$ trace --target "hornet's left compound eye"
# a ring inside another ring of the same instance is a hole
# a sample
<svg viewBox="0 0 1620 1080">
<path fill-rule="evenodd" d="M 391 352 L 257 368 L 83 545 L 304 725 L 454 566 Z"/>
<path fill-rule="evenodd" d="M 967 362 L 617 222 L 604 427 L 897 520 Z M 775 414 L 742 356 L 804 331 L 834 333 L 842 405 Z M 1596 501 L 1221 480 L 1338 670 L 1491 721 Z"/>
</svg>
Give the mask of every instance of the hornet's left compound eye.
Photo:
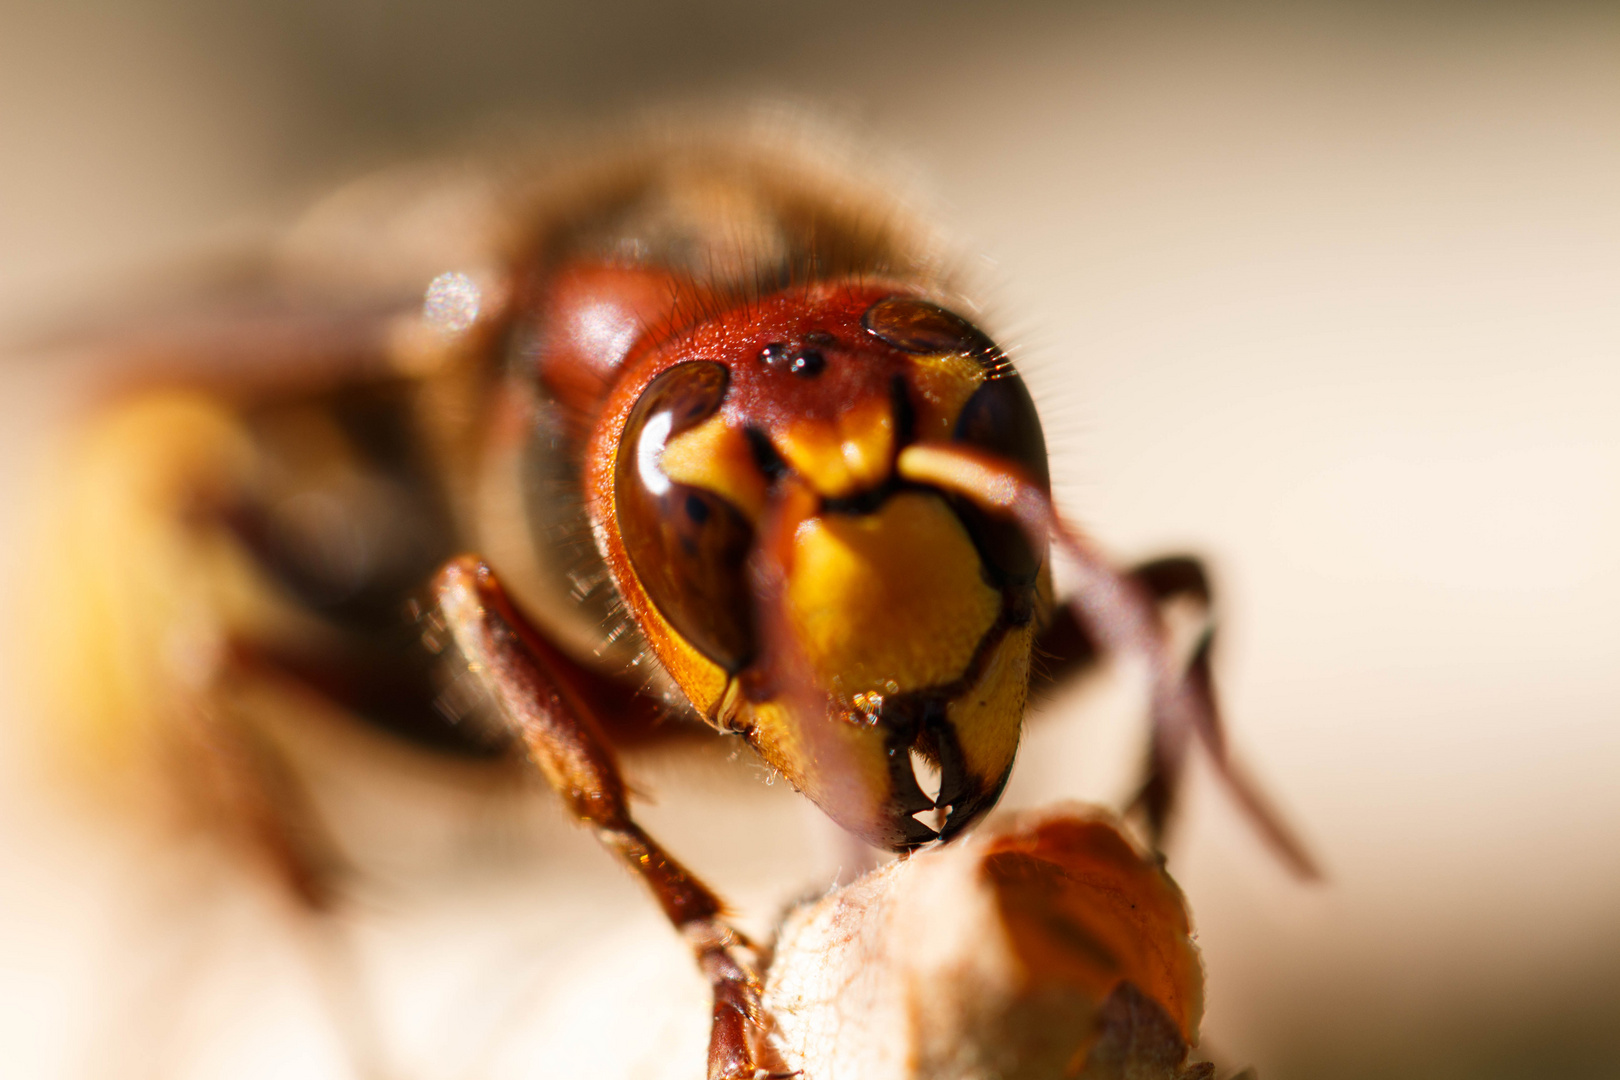
<svg viewBox="0 0 1620 1080">
<path fill-rule="evenodd" d="M 662 469 L 661 459 L 668 440 L 709 418 L 723 401 L 728 377 L 726 367 L 709 361 L 682 362 L 654 378 L 631 411 L 618 447 L 615 471 L 616 518 L 631 564 L 645 592 L 670 626 L 697 650 L 733 674 L 747 665 L 755 653 L 752 598 L 747 586 L 746 563 L 754 537 L 752 525 L 734 506 L 709 490 L 673 481 Z"/>
</svg>

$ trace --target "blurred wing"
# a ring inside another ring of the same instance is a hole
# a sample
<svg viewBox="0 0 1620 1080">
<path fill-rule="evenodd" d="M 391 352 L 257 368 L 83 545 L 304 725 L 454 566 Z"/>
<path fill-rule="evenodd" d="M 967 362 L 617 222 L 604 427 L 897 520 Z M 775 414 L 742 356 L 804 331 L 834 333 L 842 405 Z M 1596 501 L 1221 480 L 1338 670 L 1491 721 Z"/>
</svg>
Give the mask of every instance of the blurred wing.
<svg viewBox="0 0 1620 1080">
<path fill-rule="evenodd" d="M 424 300 L 436 279 L 455 274 L 464 287 L 461 302 L 425 312 L 467 322 L 466 284 L 477 294 L 470 305 L 478 320 L 487 324 L 504 306 L 507 237 L 513 234 L 514 200 L 495 172 L 458 162 L 393 168 L 340 188 L 286 228 L 205 252 L 72 301 L 2 333 L 0 352 L 9 357 L 114 372 L 110 390 L 181 383 L 234 398 L 424 371 L 440 343 L 424 333 Z"/>
</svg>

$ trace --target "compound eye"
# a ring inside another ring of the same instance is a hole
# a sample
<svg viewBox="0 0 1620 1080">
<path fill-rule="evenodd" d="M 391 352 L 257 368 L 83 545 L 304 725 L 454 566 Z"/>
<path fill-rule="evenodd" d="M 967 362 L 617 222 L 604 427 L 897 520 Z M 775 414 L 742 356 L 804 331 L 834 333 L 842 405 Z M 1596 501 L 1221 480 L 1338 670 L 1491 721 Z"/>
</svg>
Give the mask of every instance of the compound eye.
<svg viewBox="0 0 1620 1080">
<path fill-rule="evenodd" d="M 920 355 L 954 353 L 975 356 L 983 367 L 985 380 L 963 406 L 953 432 L 953 440 L 984 449 L 1016 464 L 1044 491 L 1049 492 L 1049 468 L 1042 429 L 1026 384 L 989 337 L 963 317 L 926 301 L 910 297 L 892 297 L 874 304 L 863 316 L 863 327 L 892 347 Z M 997 584 L 1033 585 L 1044 557 L 1014 523 L 989 516 L 965 499 L 951 499 Z"/>
<path fill-rule="evenodd" d="M 754 537 L 752 525 L 735 507 L 711 491 L 673 481 L 662 470 L 661 459 L 667 441 L 715 414 L 725 395 L 728 373 L 722 364 L 702 361 L 678 364 L 654 378 L 631 411 L 618 448 L 615 472 L 616 518 L 633 568 L 648 596 L 670 626 L 694 648 L 733 674 L 750 662 L 755 650 L 752 601 L 744 570 Z"/>
<path fill-rule="evenodd" d="M 1005 363 L 964 404 L 953 434 L 953 440 L 981 448 L 1020 466 L 1028 477 L 1044 492 L 1050 494 L 1049 468 L 1044 437 L 1032 399 L 1022 378 Z M 993 518 L 965 500 L 952 500 L 987 565 L 1002 584 L 1033 585 L 1046 553 L 1036 549 L 1020 527 L 1006 519 Z"/>
<path fill-rule="evenodd" d="M 1045 492 L 1050 493 L 1049 463 L 1043 433 L 1034 403 L 1023 379 L 1007 364 L 1003 363 L 972 395 L 963 406 L 953 433 L 953 439 L 986 450 L 1015 463 Z"/>
</svg>

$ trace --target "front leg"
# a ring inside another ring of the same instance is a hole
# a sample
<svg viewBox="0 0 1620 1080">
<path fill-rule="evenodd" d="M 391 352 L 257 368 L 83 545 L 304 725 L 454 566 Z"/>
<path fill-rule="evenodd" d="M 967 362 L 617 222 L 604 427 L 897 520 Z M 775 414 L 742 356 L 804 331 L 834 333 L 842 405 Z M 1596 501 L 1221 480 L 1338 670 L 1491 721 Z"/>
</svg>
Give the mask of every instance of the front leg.
<svg viewBox="0 0 1620 1080">
<path fill-rule="evenodd" d="M 710 1080 L 752 1080 L 758 1072 L 748 1030 L 760 1022 L 760 987 L 755 946 L 722 918 L 723 905 L 715 895 L 636 824 L 630 815 L 625 786 L 613 750 L 587 703 L 579 669 L 536 630 L 515 608 L 490 569 L 472 556 L 461 556 L 446 564 L 435 580 L 435 594 L 450 631 L 464 656 L 527 749 L 528 756 L 579 820 L 595 829 L 600 841 L 649 886 L 665 913 L 692 946 L 715 995 L 707 1074 Z"/>
<path fill-rule="evenodd" d="M 1031 688 L 1032 697 L 1046 698 L 1094 667 L 1102 654 L 1099 646 L 1086 631 L 1072 607 L 1065 604 L 1057 607 L 1050 621 L 1037 637 L 1036 648 L 1043 661 L 1039 679 Z M 1188 599 L 1199 605 L 1205 623 L 1204 638 L 1212 643 L 1215 626 L 1212 589 L 1203 560 L 1191 555 L 1171 555 L 1136 565 L 1127 574 L 1160 606 L 1175 600 Z M 1205 640 L 1201 640 L 1195 663 L 1207 663 L 1208 653 Z"/>
<path fill-rule="evenodd" d="M 1160 843 L 1174 812 L 1190 739 L 1196 733 L 1207 743 L 1215 769 L 1251 819 L 1296 872 L 1309 879 L 1321 876 L 1312 858 L 1245 770 L 1227 751 L 1225 731 L 1212 674 L 1211 658 L 1217 626 L 1212 587 L 1202 561 L 1193 556 L 1175 554 L 1135 566 L 1125 577 L 1131 588 L 1158 608 L 1175 601 L 1191 601 L 1198 606 L 1202 625 L 1182 676 L 1182 688 L 1195 707 L 1189 710 L 1194 726 L 1155 723 L 1150 746 L 1145 780 L 1133 801 L 1133 808 L 1142 811 L 1154 844 Z M 1073 605 L 1060 606 L 1036 643 L 1048 659 L 1046 694 L 1090 668 L 1101 652 Z"/>
<path fill-rule="evenodd" d="M 1160 610 L 1172 601 L 1187 600 L 1197 603 L 1202 624 L 1197 643 L 1184 671 L 1189 690 L 1199 696 L 1218 758 L 1224 757 L 1224 736 L 1212 683 L 1210 660 L 1216 627 L 1211 586 L 1203 562 L 1193 555 L 1173 555 L 1136 565 L 1125 578 Z M 1071 604 L 1060 605 L 1035 644 L 1045 662 L 1045 679 L 1031 690 L 1044 698 L 1093 668 L 1103 652 Z M 1162 838 L 1172 815 L 1185 763 L 1189 729 L 1155 725 L 1145 780 L 1133 804 L 1143 811 L 1155 844 Z"/>
</svg>

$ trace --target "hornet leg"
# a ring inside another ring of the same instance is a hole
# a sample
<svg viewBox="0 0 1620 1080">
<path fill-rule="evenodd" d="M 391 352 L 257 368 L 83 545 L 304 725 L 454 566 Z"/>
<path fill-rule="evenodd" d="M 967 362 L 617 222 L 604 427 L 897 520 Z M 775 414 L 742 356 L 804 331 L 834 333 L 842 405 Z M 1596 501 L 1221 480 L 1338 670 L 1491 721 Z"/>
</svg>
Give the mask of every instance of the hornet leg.
<svg viewBox="0 0 1620 1080">
<path fill-rule="evenodd" d="M 650 888 L 669 919 L 690 943 L 714 994 L 708 1069 L 709 1080 L 754 1080 L 757 1069 L 748 1029 L 760 1021 L 760 986 L 754 945 L 724 920 L 721 900 L 637 825 L 630 815 L 625 785 L 611 747 L 582 695 L 575 667 L 518 613 L 490 569 L 469 555 L 448 562 L 435 580 L 435 594 L 455 641 L 527 749 L 529 757 L 579 820 L 594 829 L 602 843 Z"/>
<path fill-rule="evenodd" d="M 1225 740 L 1212 681 L 1210 659 L 1215 633 L 1211 587 L 1203 563 L 1194 556 L 1177 555 L 1156 559 L 1133 568 L 1125 575 L 1159 608 L 1176 599 L 1191 599 L 1199 605 L 1205 625 L 1184 674 L 1190 692 L 1198 696 L 1207 719 L 1207 734 L 1221 753 Z M 1169 728 L 1161 724 L 1154 729 L 1144 783 L 1133 800 L 1133 807 L 1142 810 L 1156 843 L 1162 838 L 1174 810 L 1185 765 L 1191 731 L 1187 727 Z M 1037 692 L 1046 697 L 1092 668 L 1104 651 L 1087 631 L 1072 605 L 1061 605 L 1036 642 L 1037 650 L 1047 659 L 1046 676 Z"/>
<path fill-rule="evenodd" d="M 1045 661 L 1041 675 L 1032 689 L 1032 696 L 1046 697 L 1060 690 L 1074 679 L 1090 670 L 1103 653 L 1086 631 L 1072 608 L 1065 604 L 1058 607 L 1049 623 L 1037 638 L 1036 649 Z M 1195 555 L 1172 555 L 1141 564 L 1129 571 L 1127 576 L 1140 584 L 1158 605 L 1185 597 L 1194 600 L 1203 608 L 1206 620 L 1213 627 L 1212 592 L 1204 565 Z"/>
</svg>

